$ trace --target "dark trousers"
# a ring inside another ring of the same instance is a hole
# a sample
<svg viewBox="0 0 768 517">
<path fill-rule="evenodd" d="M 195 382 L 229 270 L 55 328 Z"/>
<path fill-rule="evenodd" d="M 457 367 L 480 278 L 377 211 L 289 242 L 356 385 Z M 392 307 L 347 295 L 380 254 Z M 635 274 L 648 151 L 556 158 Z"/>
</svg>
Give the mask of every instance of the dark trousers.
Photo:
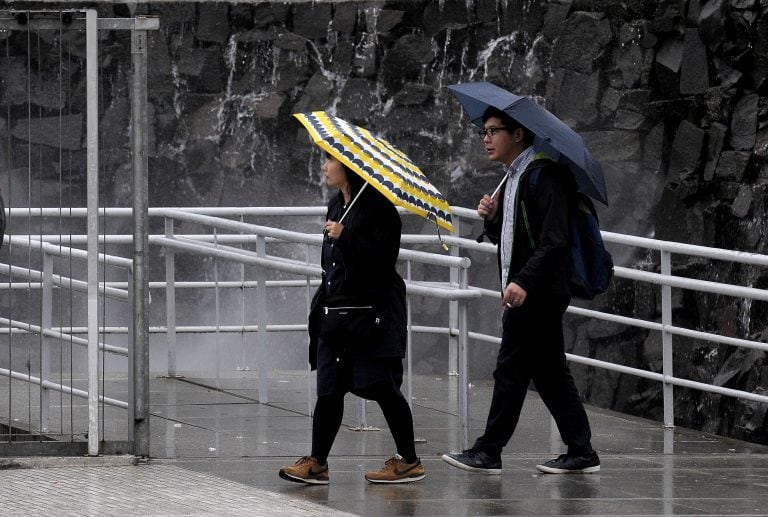
<svg viewBox="0 0 768 517">
<path fill-rule="evenodd" d="M 415 450 L 412 414 L 406 399 L 396 387 L 390 383 L 380 382 L 362 389 L 354 390 L 355 394 L 366 399 L 376 401 L 380 407 L 394 439 L 397 451 L 407 463 L 413 463 L 417 458 Z M 312 436 L 312 455 L 321 465 L 325 464 L 329 453 L 342 422 L 344 407 L 344 399 L 345 393 L 334 393 L 318 396 L 313 417 Z"/>
<path fill-rule="evenodd" d="M 494 374 L 495 383 L 485 431 L 475 442 L 474 447 L 498 458 L 515 431 L 529 384 L 532 380 L 540 396 L 555 420 L 569 455 L 582 455 L 591 452 L 591 432 L 587 416 L 565 358 L 562 325 L 562 318 L 570 300 L 566 298 L 537 299 L 530 295 L 521 307 L 504 311 L 502 340 Z"/>
</svg>

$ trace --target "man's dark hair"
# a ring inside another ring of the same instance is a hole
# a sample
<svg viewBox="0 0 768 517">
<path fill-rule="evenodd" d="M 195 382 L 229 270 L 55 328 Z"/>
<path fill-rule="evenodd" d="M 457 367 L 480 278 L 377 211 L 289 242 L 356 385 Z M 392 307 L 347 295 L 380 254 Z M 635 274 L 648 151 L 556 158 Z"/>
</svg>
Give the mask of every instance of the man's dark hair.
<svg viewBox="0 0 768 517">
<path fill-rule="evenodd" d="M 494 117 L 499 118 L 504 126 L 510 131 L 521 127 L 524 131 L 524 144 L 528 146 L 532 145 L 534 140 L 534 133 L 521 124 L 508 114 L 500 109 L 493 107 L 488 107 L 485 111 L 482 119 L 484 124 L 489 118 Z"/>
</svg>

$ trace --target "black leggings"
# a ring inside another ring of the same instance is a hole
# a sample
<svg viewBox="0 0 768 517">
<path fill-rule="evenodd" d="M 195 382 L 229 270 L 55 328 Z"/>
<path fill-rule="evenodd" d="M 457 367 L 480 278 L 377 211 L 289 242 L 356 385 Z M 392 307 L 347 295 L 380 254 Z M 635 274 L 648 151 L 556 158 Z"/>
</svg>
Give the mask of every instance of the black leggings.
<svg viewBox="0 0 768 517">
<path fill-rule="evenodd" d="M 412 413 L 408 404 L 401 392 L 388 383 L 378 383 L 361 390 L 356 390 L 355 394 L 369 400 L 374 400 L 379 404 L 394 439 L 398 454 L 408 463 L 414 463 L 417 458 L 415 450 Z M 316 403 L 313 420 L 312 435 L 312 455 L 321 465 L 325 464 L 329 453 L 342 422 L 344 407 L 344 393 L 319 396 Z"/>
</svg>

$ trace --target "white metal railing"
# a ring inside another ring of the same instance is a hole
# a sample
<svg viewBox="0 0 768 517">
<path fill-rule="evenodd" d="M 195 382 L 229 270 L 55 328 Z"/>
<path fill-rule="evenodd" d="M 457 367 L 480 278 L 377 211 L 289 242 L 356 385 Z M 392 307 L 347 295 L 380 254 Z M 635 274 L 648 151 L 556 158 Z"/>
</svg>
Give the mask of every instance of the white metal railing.
<svg viewBox="0 0 768 517">
<path fill-rule="evenodd" d="M 91 286 L 88 282 L 53 274 L 53 257 L 59 257 L 84 262 L 89 259 L 87 251 L 52 244 L 29 236 L 7 235 L 4 239 L 5 245 L 24 249 L 41 254 L 42 271 L 0 263 L 0 273 L 9 277 L 19 277 L 28 279 L 27 286 L 41 289 L 41 324 L 37 325 L 0 317 L 3 334 L 28 333 L 39 335 L 41 339 L 40 348 L 39 377 L 12 370 L 10 363 L 8 368 L 0 368 L 0 375 L 39 386 L 39 419 L 41 432 L 49 431 L 50 391 L 56 391 L 89 400 L 89 413 L 91 413 L 91 405 L 100 403 L 128 409 L 128 403 L 99 394 L 98 373 L 88 376 L 88 390 L 83 390 L 51 381 L 51 366 L 54 340 L 65 342 L 82 347 L 89 351 L 94 350 L 128 357 L 128 349 L 104 343 L 98 340 L 99 331 L 98 320 L 88 321 L 88 326 L 82 327 L 80 333 L 88 335 L 88 339 L 80 338 L 52 326 L 54 287 L 89 293 Z M 132 285 L 132 261 L 122 257 L 96 253 L 97 264 L 122 268 L 128 273 L 127 290 L 92 283 L 96 293 L 102 296 L 128 302 Z M 94 426 L 89 421 L 89 432 L 96 428 L 97 440 L 100 433 L 98 425 Z M 20 283 L 14 286 L 9 282 L 7 287 L 16 289 L 26 284 Z M 89 343 L 97 343 L 93 348 Z"/>
<path fill-rule="evenodd" d="M 168 374 L 176 375 L 176 335 L 183 333 L 222 332 L 255 332 L 257 337 L 256 347 L 262 355 L 267 348 L 261 333 L 306 331 L 305 323 L 273 325 L 257 317 L 255 324 L 227 325 L 196 325 L 176 326 L 175 321 L 175 289 L 223 288 L 256 289 L 258 305 L 267 303 L 266 289 L 300 288 L 305 290 L 307 305 L 320 273 L 318 266 L 312 263 L 310 249 L 320 246 L 322 237 L 228 219 L 223 217 L 262 216 L 320 217 L 325 213 L 325 207 L 268 207 L 237 208 L 215 207 L 211 208 L 149 208 L 150 217 L 163 217 L 166 221 L 166 235 L 149 235 L 149 244 L 166 248 L 166 281 L 150 283 L 150 289 L 166 289 L 166 325 L 150 327 L 150 333 L 166 333 L 168 337 Z M 715 343 L 768 351 L 766 343 L 675 326 L 672 322 L 671 288 L 677 288 L 768 302 L 768 290 L 681 277 L 672 275 L 672 254 L 762 266 L 768 265 L 768 256 L 631 236 L 603 231 L 604 240 L 612 244 L 636 247 L 660 253 L 661 272 L 657 273 L 616 266 L 615 277 L 656 285 L 661 288 L 661 323 L 571 305 L 567 311 L 571 314 L 608 321 L 662 333 L 662 372 L 655 372 L 567 353 L 572 362 L 661 382 L 663 386 L 664 426 L 674 426 L 673 387 L 678 386 L 764 403 L 768 397 L 673 376 L 673 335 Z M 443 240 L 452 246 L 452 256 L 432 254 L 406 249 L 401 250 L 400 259 L 406 263 L 408 296 L 426 296 L 450 300 L 452 312 L 447 327 L 416 325 L 409 319 L 409 346 L 411 333 L 441 334 L 449 337 L 449 370 L 459 375 L 459 416 L 462 445 L 467 445 L 467 392 L 468 388 L 467 341 L 499 343 L 500 337 L 468 330 L 467 303 L 479 297 L 498 299 L 498 290 L 472 286 L 468 282 L 469 259 L 459 256 L 463 250 L 495 254 L 495 245 L 452 236 L 443 236 Z M 175 282 L 174 254 L 179 252 L 200 254 L 257 266 L 256 279 Z M 448 282 L 417 281 L 412 278 L 410 264 L 418 262 L 441 266 L 454 273 Z M 31 245 L 54 252 L 62 244 L 83 245 L 85 236 L 40 235 L 26 241 Z M 289 242 L 307 249 L 304 261 L 266 254 L 267 243 Z M 9 215 L 84 217 L 85 209 L 58 210 L 54 209 L 12 209 Z M 175 234 L 173 221 L 181 221 L 214 228 L 213 233 Z M 28 278 L 37 283 L 0 284 L 0 289 L 41 288 L 46 284 L 35 271 L 27 271 Z M 435 244 L 438 238 L 431 235 L 402 235 L 402 245 Z M 36 332 L 34 328 L 1 320 L 0 334 L 11 332 Z M 45 328 L 47 335 L 59 334 L 69 336 L 85 332 L 85 327 Z M 471 221 L 479 219 L 474 211 L 453 206 L 457 227 L 462 219 Z M 100 287 L 102 294 L 116 294 L 128 286 L 123 282 L 104 282 Z M 300 280 L 267 280 L 263 271 L 276 271 L 301 276 Z M 101 235 L 99 242 L 125 244 L 131 242 L 131 236 Z M 131 209 L 100 209 L 104 216 L 130 217 Z M 260 371 L 259 398 L 268 401 L 266 372 Z M 75 288 L 83 287 L 75 281 L 58 276 L 52 281 L 58 286 Z M 21 273 L 17 266 L 0 265 L 0 274 L 11 276 Z M 126 333 L 128 328 L 103 326 L 105 333 Z M 256 244 L 256 252 L 234 247 L 233 245 Z M 119 348 L 101 343 L 102 350 L 119 353 Z M 15 236 L 7 241 L 19 244 L 25 237 Z M 408 399 L 413 400 L 408 380 Z M 410 345 L 407 371 L 410 376 Z M 257 315 L 266 312 L 257 306 Z"/>
</svg>

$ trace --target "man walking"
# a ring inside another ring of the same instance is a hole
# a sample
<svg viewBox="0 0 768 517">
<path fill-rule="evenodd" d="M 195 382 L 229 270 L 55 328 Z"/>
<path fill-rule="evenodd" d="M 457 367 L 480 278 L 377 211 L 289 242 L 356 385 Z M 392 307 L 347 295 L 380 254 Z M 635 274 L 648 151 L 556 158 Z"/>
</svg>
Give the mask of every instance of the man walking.
<svg viewBox="0 0 768 517">
<path fill-rule="evenodd" d="M 535 155 L 533 148 L 533 134 L 504 112 L 491 107 L 483 115 L 484 129 L 479 131 L 489 158 L 502 164 L 507 175 L 505 183 L 495 196 L 484 195 L 476 211 L 485 220 L 484 234 L 497 245 L 503 295 L 502 339 L 494 376 L 494 389 L 484 434 L 475 441 L 473 447 L 462 452 L 442 455 L 443 460 L 461 469 L 489 474 L 501 474 L 501 452 L 514 433 L 531 379 L 556 422 L 568 452 L 535 467 L 548 474 L 599 472 L 601 462 L 591 445 L 591 432 L 588 419 L 565 358 L 562 324 L 562 317 L 570 301 L 569 279 L 570 269 L 568 245 L 569 227 L 569 201 L 576 184 L 571 176 L 548 158 Z M 536 179 L 531 182 L 531 173 L 535 170 Z"/>
</svg>

